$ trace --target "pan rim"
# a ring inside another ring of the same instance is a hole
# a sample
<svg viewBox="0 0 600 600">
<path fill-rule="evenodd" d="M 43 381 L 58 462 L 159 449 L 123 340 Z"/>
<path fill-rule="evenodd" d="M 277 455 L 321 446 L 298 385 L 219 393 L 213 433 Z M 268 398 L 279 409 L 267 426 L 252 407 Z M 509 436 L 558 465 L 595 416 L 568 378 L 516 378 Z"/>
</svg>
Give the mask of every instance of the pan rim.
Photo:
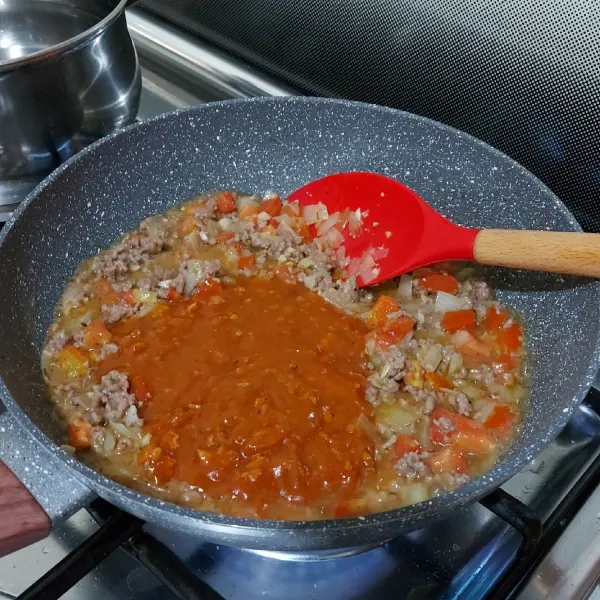
<svg viewBox="0 0 600 600">
<path fill-rule="evenodd" d="M 171 515 L 211 526 L 240 531 L 289 532 L 326 530 L 333 533 L 337 530 L 363 529 L 401 521 L 419 522 L 476 500 L 500 486 L 520 470 L 551 442 L 566 424 L 577 406 L 582 402 L 600 367 L 600 327 L 597 328 L 595 344 L 585 376 L 579 383 L 572 398 L 565 401 L 563 409 L 552 428 L 528 447 L 527 452 L 510 449 L 488 473 L 461 486 L 457 489 L 421 503 L 387 511 L 352 518 L 305 521 L 283 521 L 250 519 L 200 511 L 161 500 L 119 484 L 63 451 L 33 423 L 12 397 L 0 375 L 0 398 L 16 421 L 58 462 L 67 467 L 68 472 L 103 497 L 116 494 L 143 515 L 166 511 Z M 287 105 L 293 103 L 302 104 L 339 105 L 351 108 L 373 110 L 395 115 L 402 118 L 420 121 L 449 133 L 498 156 L 502 161 L 510 165 L 553 200 L 555 208 L 568 222 L 572 231 L 582 231 L 575 217 L 552 191 L 528 170 L 502 152 L 467 133 L 425 117 L 387 107 L 348 100 L 298 96 L 227 100 L 179 109 L 127 127 L 103 138 L 81 151 L 55 170 L 30 193 L 0 232 L 0 247 L 21 215 L 46 187 L 64 172 L 72 168 L 79 160 L 116 137 L 126 135 L 132 130 L 184 114 L 191 115 L 230 106 L 262 103 Z M 600 282 L 589 281 L 597 298 L 600 302 Z"/>
</svg>

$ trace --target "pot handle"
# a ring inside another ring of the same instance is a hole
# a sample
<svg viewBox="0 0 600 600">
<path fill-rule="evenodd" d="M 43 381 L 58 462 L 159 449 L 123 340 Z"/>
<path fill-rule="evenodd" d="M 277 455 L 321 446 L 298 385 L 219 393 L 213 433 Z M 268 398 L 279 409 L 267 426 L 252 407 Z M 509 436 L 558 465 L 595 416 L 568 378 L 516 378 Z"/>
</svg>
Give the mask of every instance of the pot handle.
<svg viewBox="0 0 600 600">
<path fill-rule="evenodd" d="M 27 489 L 8 468 L 5 464 L 0 461 L 0 557 L 45 538 L 50 533 L 51 525 L 50 519 L 43 509 Z"/>
</svg>

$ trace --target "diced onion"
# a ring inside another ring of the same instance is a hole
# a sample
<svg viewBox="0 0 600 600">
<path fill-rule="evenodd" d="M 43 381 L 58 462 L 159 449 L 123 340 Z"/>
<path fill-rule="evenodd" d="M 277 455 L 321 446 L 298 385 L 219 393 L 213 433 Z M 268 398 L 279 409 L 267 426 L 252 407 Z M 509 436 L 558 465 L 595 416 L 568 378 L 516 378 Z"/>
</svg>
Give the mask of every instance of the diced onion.
<svg viewBox="0 0 600 600">
<path fill-rule="evenodd" d="M 433 344 L 427 351 L 422 361 L 422 364 L 426 371 L 433 372 L 437 369 L 443 358 L 442 349 L 441 344 Z"/>
<path fill-rule="evenodd" d="M 363 431 L 367 435 L 371 438 L 374 443 L 379 444 L 381 440 L 380 435 L 375 425 L 373 424 L 362 412 L 358 418 L 358 425 Z"/>
<path fill-rule="evenodd" d="M 324 235 L 340 221 L 340 213 L 336 212 L 331 215 L 326 219 L 319 224 L 317 228 L 317 235 L 320 237 Z"/>
<path fill-rule="evenodd" d="M 451 358 L 448 367 L 448 375 L 452 375 L 459 371 L 463 366 L 464 361 L 463 360 L 462 355 L 458 353 L 454 353 Z"/>
<path fill-rule="evenodd" d="M 326 237 L 327 241 L 332 249 L 336 249 L 340 247 L 344 242 L 344 238 L 342 234 L 339 230 L 335 228 L 331 228 L 327 233 L 325 237 Z"/>
<path fill-rule="evenodd" d="M 406 484 L 402 486 L 402 497 L 406 505 L 416 504 L 428 500 L 430 496 L 427 484 L 415 482 L 415 483 Z"/>
<path fill-rule="evenodd" d="M 350 213 L 348 217 L 348 226 L 351 237 L 357 237 L 361 234 L 362 226 L 362 218 L 361 213 L 359 208 L 355 211 Z"/>
<path fill-rule="evenodd" d="M 111 453 L 114 449 L 116 445 L 116 441 L 114 437 L 111 433 L 106 433 L 104 437 L 103 444 L 103 451 L 107 454 Z"/>
<path fill-rule="evenodd" d="M 437 292 L 434 311 L 441 314 L 452 311 L 456 311 L 464 309 L 465 305 L 463 300 L 451 294 L 441 291 Z"/>
<path fill-rule="evenodd" d="M 121 436 L 131 439 L 135 439 L 136 435 L 129 429 L 121 423 L 111 422 L 109 424 L 111 429 L 116 433 Z"/>
<path fill-rule="evenodd" d="M 305 206 L 302 210 L 302 215 L 307 225 L 315 224 L 325 220 L 329 217 L 327 207 L 321 203 L 317 203 L 317 204 Z"/>
<path fill-rule="evenodd" d="M 384 424 L 396 434 L 412 434 L 414 431 L 414 425 L 416 418 L 414 414 L 402 407 L 397 403 L 392 404 L 383 404 L 377 408 L 377 421 Z"/>
<path fill-rule="evenodd" d="M 379 247 L 378 248 L 374 248 L 369 251 L 369 253 L 373 258 L 376 261 L 387 257 L 389 253 L 389 248 Z"/>
<path fill-rule="evenodd" d="M 485 422 L 493 413 L 497 403 L 493 401 L 488 398 L 481 398 L 473 402 L 474 419 L 481 422 Z"/>
<path fill-rule="evenodd" d="M 157 297 L 157 293 L 152 291 L 148 291 L 137 289 L 132 290 L 132 295 L 133 301 L 137 304 L 141 304 L 149 306 L 152 306 L 156 304 L 158 299 Z"/>
<path fill-rule="evenodd" d="M 412 298 L 413 278 L 410 274 L 403 274 L 400 278 L 397 294 L 400 300 Z"/>
<path fill-rule="evenodd" d="M 469 332 L 462 330 L 455 333 L 452 337 L 452 342 L 457 346 L 462 346 L 468 343 L 471 338 Z"/>
<path fill-rule="evenodd" d="M 233 223 L 232 219 L 231 219 L 227 217 L 222 217 L 218 222 L 219 227 L 223 230 L 225 231 L 229 230 L 229 229 Z"/>
<path fill-rule="evenodd" d="M 460 385 L 459 390 L 465 394 L 470 400 L 478 400 L 486 396 L 486 392 L 478 387 L 466 383 Z"/>
</svg>

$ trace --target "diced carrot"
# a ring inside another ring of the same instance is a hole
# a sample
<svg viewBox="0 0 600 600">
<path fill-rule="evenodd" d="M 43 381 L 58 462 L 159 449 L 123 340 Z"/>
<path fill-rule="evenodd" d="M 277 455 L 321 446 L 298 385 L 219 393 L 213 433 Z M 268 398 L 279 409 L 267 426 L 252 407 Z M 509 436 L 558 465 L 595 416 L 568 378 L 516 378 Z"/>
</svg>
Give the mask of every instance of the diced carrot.
<svg viewBox="0 0 600 600">
<path fill-rule="evenodd" d="M 445 313 L 440 324 L 444 330 L 450 333 L 462 330 L 472 330 L 476 324 L 476 319 L 474 310 L 464 310 L 450 311 Z"/>
<path fill-rule="evenodd" d="M 487 420 L 485 421 L 484 426 L 487 430 L 491 430 L 492 435 L 501 439 L 506 437 L 511 433 L 513 424 L 515 420 L 513 413 L 508 405 L 498 405 Z"/>
<path fill-rule="evenodd" d="M 433 473 L 451 473 L 466 474 L 468 471 L 468 465 L 459 447 L 453 446 L 442 449 L 442 450 L 431 455 L 427 458 L 427 462 L 430 468 Z"/>
<path fill-rule="evenodd" d="M 522 337 L 522 330 L 519 324 L 515 323 L 508 327 L 502 327 L 498 332 L 498 340 L 503 353 L 507 354 L 511 354 L 515 352 L 520 348 Z"/>
<path fill-rule="evenodd" d="M 100 346 L 112 341 L 112 334 L 106 327 L 104 321 L 98 319 L 90 322 L 83 332 L 83 341 L 86 347 L 91 348 L 95 346 Z"/>
<path fill-rule="evenodd" d="M 57 354 L 57 362 L 62 371 L 70 378 L 76 378 L 82 375 L 88 368 L 89 362 L 85 356 L 78 349 L 73 346 L 66 346 Z"/>
<path fill-rule="evenodd" d="M 415 323 L 413 319 L 407 316 L 401 316 L 401 317 L 388 321 L 381 327 L 381 333 L 386 335 L 387 339 L 392 339 L 394 343 L 396 343 L 403 339 L 407 334 L 413 330 Z"/>
<path fill-rule="evenodd" d="M 251 203 L 248 203 L 241 207 L 238 212 L 239 218 L 242 220 L 252 221 L 255 220 L 257 215 L 259 214 L 260 210 L 259 206 Z"/>
<path fill-rule="evenodd" d="M 442 291 L 451 294 L 456 294 L 459 290 L 459 281 L 451 275 L 438 273 L 434 273 L 421 279 L 419 283 L 420 287 L 428 291 L 432 291 L 437 292 Z"/>
<path fill-rule="evenodd" d="M 134 376 L 131 381 L 131 387 L 130 392 L 133 393 L 137 401 L 141 404 L 146 404 L 150 401 L 152 397 L 152 393 L 150 385 L 146 380 L 139 376 Z"/>
<path fill-rule="evenodd" d="M 500 329 L 509 318 L 509 313 L 505 309 L 496 307 L 494 306 L 490 306 L 487 312 L 486 317 L 486 326 L 489 331 Z"/>
<path fill-rule="evenodd" d="M 222 287 L 221 282 L 211 277 L 199 285 L 193 295 L 198 295 L 200 299 L 206 299 L 221 293 L 222 291 Z"/>
<path fill-rule="evenodd" d="M 261 212 L 265 212 L 273 217 L 277 216 L 281 213 L 282 207 L 282 203 L 280 198 L 277 196 L 264 201 L 260 206 Z"/>
<path fill-rule="evenodd" d="M 391 297 L 384 295 L 380 295 L 370 312 L 367 318 L 367 322 L 370 327 L 375 328 L 383 326 L 385 324 L 388 315 L 400 310 L 399 306 Z"/>
<path fill-rule="evenodd" d="M 221 231 L 217 234 L 216 239 L 217 244 L 221 243 L 225 244 L 229 242 L 235 237 L 235 233 L 231 231 Z"/>
<path fill-rule="evenodd" d="M 394 460 L 398 460 L 407 454 L 413 452 L 420 452 L 424 449 L 422 447 L 414 437 L 405 434 L 401 434 L 397 436 L 396 441 L 394 445 Z"/>
<path fill-rule="evenodd" d="M 286 265 L 280 265 L 274 269 L 275 275 L 287 283 L 291 284 L 296 283 L 297 280 L 295 275 L 291 269 Z"/>
<path fill-rule="evenodd" d="M 182 295 L 180 292 L 178 292 L 176 288 L 172 287 L 170 287 L 168 291 L 167 297 L 167 301 L 169 302 L 173 302 L 177 301 L 181 299 Z"/>
<path fill-rule="evenodd" d="M 84 449 L 89 447 L 91 443 L 91 434 L 92 428 L 90 423 L 83 419 L 79 418 L 75 418 L 73 423 L 68 426 L 68 444 L 77 449 Z"/>
<path fill-rule="evenodd" d="M 282 204 L 281 210 L 281 214 L 287 215 L 291 217 L 296 217 L 300 216 L 300 207 L 298 201 L 294 201 L 290 203 L 286 203 Z"/>
<path fill-rule="evenodd" d="M 238 267 L 240 270 L 247 269 L 254 269 L 256 261 L 256 256 L 252 253 L 241 257 L 238 262 Z"/>
<path fill-rule="evenodd" d="M 458 343 L 454 337 L 454 339 L 458 349 L 464 354 L 480 362 L 489 362 L 493 357 L 492 349 L 489 345 L 478 339 L 475 336 L 468 332 L 464 332 L 465 335 L 457 334 L 461 336 L 461 341 Z M 465 341 L 462 341 L 463 336 Z"/>
<path fill-rule="evenodd" d="M 220 193 L 215 196 L 217 207 L 218 212 L 223 213 L 230 213 L 235 212 L 236 208 L 234 197 L 232 192 L 225 191 Z"/>
<path fill-rule="evenodd" d="M 426 373 L 425 380 L 430 383 L 433 390 L 438 391 L 442 389 L 452 389 L 453 385 L 451 381 L 446 377 L 438 373 L 432 372 L 434 373 Z"/>
</svg>

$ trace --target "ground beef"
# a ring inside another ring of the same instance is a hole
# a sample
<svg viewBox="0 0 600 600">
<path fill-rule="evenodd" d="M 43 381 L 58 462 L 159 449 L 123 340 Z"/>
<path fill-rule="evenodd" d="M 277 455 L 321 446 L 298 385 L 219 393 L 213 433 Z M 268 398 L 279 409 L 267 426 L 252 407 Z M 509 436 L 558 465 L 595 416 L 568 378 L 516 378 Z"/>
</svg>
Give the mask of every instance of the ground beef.
<svg viewBox="0 0 600 600">
<path fill-rule="evenodd" d="M 442 431 L 447 433 L 455 430 L 455 426 L 453 422 L 449 418 L 445 417 L 441 417 L 433 420 L 433 423 L 439 427 Z"/>
<path fill-rule="evenodd" d="M 368 379 L 369 385 L 366 391 L 367 400 L 374 405 L 379 402 L 381 393 L 393 393 L 398 391 L 400 382 L 404 375 L 404 369 L 406 357 L 403 348 L 397 345 L 384 350 L 375 348 L 371 355 L 371 359 L 367 366 L 370 372 Z"/>
<path fill-rule="evenodd" d="M 107 343 L 102 346 L 100 350 L 99 355 L 100 360 L 102 360 L 108 356 L 114 354 L 119 351 L 119 346 L 114 343 Z"/>
<path fill-rule="evenodd" d="M 60 329 L 53 334 L 48 341 L 45 347 L 44 351 L 52 355 L 56 355 L 65 345 L 70 338 L 69 334 L 67 334 L 64 330 Z"/>
<path fill-rule="evenodd" d="M 423 461 L 427 453 L 411 452 L 402 457 L 396 464 L 395 467 L 396 472 L 400 475 L 408 478 L 423 477 L 429 473 L 429 469 Z"/>
<path fill-rule="evenodd" d="M 140 229 L 141 233 L 136 232 L 128 234 L 116 245 L 110 249 L 102 252 L 92 260 L 92 270 L 95 275 L 104 277 L 110 281 L 114 282 L 131 272 L 141 269 L 146 263 L 150 256 L 156 255 L 168 247 L 168 237 L 166 229 L 156 228 L 142 225 Z"/>
<path fill-rule="evenodd" d="M 456 397 L 455 402 L 456 409 L 459 414 L 466 416 L 470 416 L 471 412 L 471 403 L 467 396 L 463 393 L 459 392 Z"/>
<path fill-rule="evenodd" d="M 103 319 L 107 325 L 111 325 L 123 318 L 133 316 L 139 310 L 140 306 L 139 304 L 132 305 L 126 304 L 115 304 L 113 305 L 102 305 L 102 311 Z"/>
<path fill-rule="evenodd" d="M 484 301 L 487 301 L 491 299 L 491 292 L 489 287 L 487 283 L 483 281 L 474 281 L 472 287 L 470 295 L 474 306 Z"/>
<path fill-rule="evenodd" d="M 114 370 L 102 377 L 100 383 L 93 386 L 92 390 L 84 397 L 79 397 L 75 403 L 79 405 L 88 407 L 91 421 L 94 425 L 109 421 L 122 422 L 129 427 L 142 425 L 142 420 L 137 416 L 136 397 L 129 392 L 129 380 L 127 374 Z"/>
</svg>

